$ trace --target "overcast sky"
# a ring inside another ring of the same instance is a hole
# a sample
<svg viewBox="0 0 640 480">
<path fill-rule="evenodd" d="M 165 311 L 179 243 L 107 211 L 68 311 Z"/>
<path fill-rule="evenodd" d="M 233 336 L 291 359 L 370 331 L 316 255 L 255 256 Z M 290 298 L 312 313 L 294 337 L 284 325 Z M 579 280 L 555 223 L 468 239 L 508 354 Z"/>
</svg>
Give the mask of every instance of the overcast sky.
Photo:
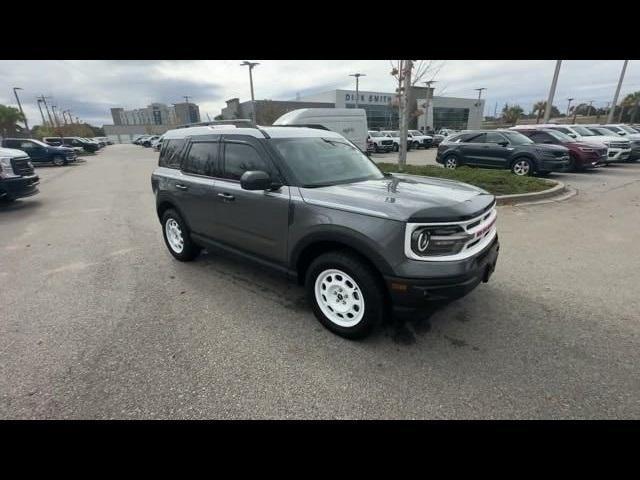
<svg viewBox="0 0 640 480">
<path fill-rule="evenodd" d="M 238 96 L 243 101 L 250 99 L 247 67 L 240 67 L 241 60 L 209 61 L 35 61 L 0 61 L 0 104 L 17 106 L 12 88 L 21 86 L 20 97 L 31 125 L 40 124 L 41 120 L 35 99 L 39 95 L 51 96 L 53 103 L 61 110 L 70 109 L 74 115 L 97 126 L 111 123 L 110 107 L 122 107 L 128 109 L 144 107 L 152 102 L 173 103 L 184 101 L 182 96 L 189 95 L 199 106 L 204 121 L 207 113 L 213 118 L 225 105 L 225 100 Z M 435 78 L 435 95 L 476 98 L 475 88 L 484 87 L 483 97 L 487 99 L 485 115 L 492 115 L 497 101 L 499 111 L 505 103 L 518 103 L 528 112 L 537 100 L 546 99 L 556 61 L 507 61 L 452 60 L 437 62 L 442 66 Z M 299 93 L 303 95 L 334 89 L 355 89 L 354 79 L 348 75 L 355 72 L 366 73 L 359 83 L 362 91 L 392 92 L 395 88 L 390 72 L 390 62 L 369 60 L 337 61 L 252 60 L 262 63 L 253 70 L 256 99 L 291 100 Z M 603 107 L 612 99 L 623 61 L 563 61 L 554 104 L 565 112 L 568 97 L 575 97 L 574 103 L 594 101 L 594 106 Z M 620 96 L 640 89 L 640 61 L 630 61 Z"/>
</svg>

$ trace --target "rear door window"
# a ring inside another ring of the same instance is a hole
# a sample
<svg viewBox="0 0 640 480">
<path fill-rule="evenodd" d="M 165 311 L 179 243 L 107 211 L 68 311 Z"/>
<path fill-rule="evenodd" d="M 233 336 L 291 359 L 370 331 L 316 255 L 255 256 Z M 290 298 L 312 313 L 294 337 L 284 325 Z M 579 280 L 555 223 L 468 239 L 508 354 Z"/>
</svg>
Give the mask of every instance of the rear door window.
<svg viewBox="0 0 640 480">
<path fill-rule="evenodd" d="M 162 167 L 180 169 L 181 159 L 180 154 L 185 143 L 185 139 L 173 139 L 169 140 L 165 140 L 163 143 L 159 159 L 159 166 Z"/>
<path fill-rule="evenodd" d="M 182 163 L 182 172 L 207 176 L 216 176 L 219 149 L 220 143 L 211 141 L 209 142 L 200 142 L 192 143 L 187 154 Z"/>
</svg>

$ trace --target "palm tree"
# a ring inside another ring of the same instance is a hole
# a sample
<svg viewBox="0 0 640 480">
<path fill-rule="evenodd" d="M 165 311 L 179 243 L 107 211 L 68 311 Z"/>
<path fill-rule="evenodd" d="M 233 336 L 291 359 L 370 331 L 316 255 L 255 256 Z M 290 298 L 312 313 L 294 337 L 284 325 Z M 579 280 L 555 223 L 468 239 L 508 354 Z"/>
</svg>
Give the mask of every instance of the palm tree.
<svg viewBox="0 0 640 480">
<path fill-rule="evenodd" d="M 506 103 L 502 111 L 502 117 L 505 123 L 515 125 L 517 121 L 524 111 L 520 105 L 514 105 L 510 106 Z"/>
<path fill-rule="evenodd" d="M 631 116 L 630 123 L 635 123 L 636 115 L 640 105 L 640 90 L 635 92 L 627 95 L 622 102 L 622 108 L 632 107 L 633 108 Z"/>
<path fill-rule="evenodd" d="M 9 107 L 4 105 L 0 105 L 0 131 L 4 137 L 8 136 L 15 135 L 16 127 L 17 122 L 24 122 L 25 118 L 23 114 L 17 109 L 13 107 Z"/>
<path fill-rule="evenodd" d="M 532 110 L 532 114 L 536 114 L 537 111 L 536 125 L 537 124 L 538 124 L 545 111 L 546 104 L 547 102 L 543 100 L 536 102 L 533 106 Z"/>
</svg>

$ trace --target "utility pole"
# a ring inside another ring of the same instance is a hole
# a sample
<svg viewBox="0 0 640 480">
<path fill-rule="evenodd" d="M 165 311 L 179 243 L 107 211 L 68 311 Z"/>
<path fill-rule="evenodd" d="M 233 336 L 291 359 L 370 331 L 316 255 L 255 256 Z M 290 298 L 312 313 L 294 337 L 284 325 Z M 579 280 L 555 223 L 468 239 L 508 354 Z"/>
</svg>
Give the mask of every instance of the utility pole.
<svg viewBox="0 0 640 480">
<path fill-rule="evenodd" d="M 252 108 L 252 115 L 254 124 L 257 123 L 257 116 L 253 85 L 252 72 L 253 68 L 260 64 L 257 62 L 253 62 L 245 61 L 239 65 L 244 66 L 248 66 L 249 68 L 250 88 L 251 92 Z"/>
<path fill-rule="evenodd" d="M 592 100 L 590 101 L 589 102 L 589 106 L 587 112 L 587 116 L 591 116 L 590 115 L 592 109 L 592 105 L 594 101 Z"/>
<path fill-rule="evenodd" d="M 188 96 L 183 96 L 184 100 L 185 98 L 185 103 L 189 104 L 187 103 L 189 103 L 189 98 L 190 100 L 191 96 L 186 95 Z"/>
<path fill-rule="evenodd" d="M 68 125 L 67 118 L 66 116 L 67 110 L 63 110 L 62 112 L 63 120 L 65 125 Z"/>
<path fill-rule="evenodd" d="M 495 103 L 494 112 L 494 119 L 498 118 L 497 117 L 497 112 L 498 102 Z"/>
<path fill-rule="evenodd" d="M 362 76 L 366 76 L 366 74 L 358 73 L 354 73 L 356 74 L 351 74 L 348 76 L 352 76 L 356 78 L 356 97 L 355 108 L 359 108 L 359 78 Z"/>
<path fill-rule="evenodd" d="M 547 124 L 549 121 L 551 113 L 553 106 L 553 102 L 555 94 L 558 79 L 561 66 L 562 60 L 557 60 L 553 78 L 548 97 L 547 101 L 545 105 L 545 111 L 543 123 Z"/>
<path fill-rule="evenodd" d="M 629 61 L 625 59 L 623 66 L 620 76 L 619 80 L 612 103 L 612 107 L 610 111 L 608 116 L 607 123 L 612 123 L 615 110 L 617 104 L 620 91 L 623 81 L 627 66 Z"/>
<path fill-rule="evenodd" d="M 426 101 L 424 107 L 425 108 L 424 117 L 425 126 L 424 127 L 424 134 L 427 135 L 428 117 L 429 110 L 432 97 L 432 92 L 431 85 L 437 82 L 433 80 L 422 82 L 427 86 Z"/>
<path fill-rule="evenodd" d="M 30 132 L 27 119 L 22 108 L 22 106 L 18 95 L 17 90 L 23 90 L 22 88 L 18 87 L 14 87 L 13 90 L 21 113 L 24 118 L 24 122 L 27 133 L 28 134 Z"/>
<path fill-rule="evenodd" d="M 568 117 L 569 115 L 571 102 L 575 99 L 573 98 L 568 98 L 567 101 L 568 99 L 568 104 L 566 116 Z"/>
<path fill-rule="evenodd" d="M 44 115 L 42 110 L 41 105 L 42 100 L 38 97 L 37 98 L 37 104 L 41 115 L 42 121 L 42 126 L 46 126 L 46 123 Z"/>
<path fill-rule="evenodd" d="M 400 70 L 399 74 L 402 81 L 401 85 L 400 100 L 400 110 L 401 114 L 400 119 L 400 137 L 399 160 L 399 171 L 403 171 L 406 164 L 408 133 L 408 110 L 407 101 L 408 91 L 411 86 L 411 80 L 413 64 L 413 60 L 406 60 L 404 63 L 404 68 Z"/>
<path fill-rule="evenodd" d="M 45 110 L 46 110 L 49 121 L 49 125 L 52 129 L 54 126 L 54 125 L 48 106 L 46 102 L 46 98 L 43 94 L 41 97 L 42 101 L 45 106 Z"/>
</svg>

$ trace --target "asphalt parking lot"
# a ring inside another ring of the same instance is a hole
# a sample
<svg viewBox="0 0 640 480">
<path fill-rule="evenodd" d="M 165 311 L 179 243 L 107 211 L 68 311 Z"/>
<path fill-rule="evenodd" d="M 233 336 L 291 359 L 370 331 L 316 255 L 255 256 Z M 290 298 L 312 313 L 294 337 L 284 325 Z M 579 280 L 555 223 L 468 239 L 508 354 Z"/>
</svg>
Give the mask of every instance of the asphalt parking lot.
<svg viewBox="0 0 640 480">
<path fill-rule="evenodd" d="M 303 290 L 266 271 L 231 258 L 206 253 L 190 264 L 175 261 L 165 248 L 150 186 L 150 174 L 157 162 L 157 152 L 131 145 L 114 145 L 72 167 L 40 167 L 41 194 L 0 208 L 0 418 L 170 418 L 174 419 L 299 418 L 478 418 L 482 419 L 635 418 L 640 417 L 640 191 L 640 164 L 621 164 L 585 173 L 553 175 L 579 192 L 567 201 L 499 208 L 500 259 L 494 276 L 467 296 L 410 323 L 386 325 L 365 341 L 351 342 L 322 329 L 305 302 Z M 414 152 L 417 161 L 429 161 L 432 150 Z"/>
</svg>

